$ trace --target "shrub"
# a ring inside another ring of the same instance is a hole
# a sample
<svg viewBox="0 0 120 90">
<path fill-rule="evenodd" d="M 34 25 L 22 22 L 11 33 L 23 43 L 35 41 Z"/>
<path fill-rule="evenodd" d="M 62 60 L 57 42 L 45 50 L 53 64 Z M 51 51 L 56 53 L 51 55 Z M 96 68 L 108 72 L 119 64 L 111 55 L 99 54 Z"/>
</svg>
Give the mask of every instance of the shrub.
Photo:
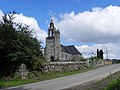
<svg viewBox="0 0 120 90">
<path fill-rule="evenodd" d="M 108 84 L 106 88 L 103 89 L 106 90 L 120 90 L 120 76 L 119 78 L 113 81 L 109 84 Z"/>
</svg>

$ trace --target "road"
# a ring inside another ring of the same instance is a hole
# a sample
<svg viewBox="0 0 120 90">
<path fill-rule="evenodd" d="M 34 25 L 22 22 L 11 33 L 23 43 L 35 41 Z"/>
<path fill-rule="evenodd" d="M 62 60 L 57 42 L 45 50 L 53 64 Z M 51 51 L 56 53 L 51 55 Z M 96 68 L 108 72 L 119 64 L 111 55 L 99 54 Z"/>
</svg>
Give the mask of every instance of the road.
<svg viewBox="0 0 120 90">
<path fill-rule="evenodd" d="M 119 71 L 120 71 L 120 64 L 112 64 L 114 65 L 103 66 L 105 67 L 97 68 L 97 69 L 86 72 L 73 75 L 69 76 L 67 76 L 55 79 L 49 80 L 44 81 L 30 84 L 23 85 L 15 87 L 12 87 L 8 89 L 4 89 L 7 90 L 58 90 L 67 88 L 77 85 L 79 85 L 86 82 L 97 79 L 103 78 L 109 75 L 110 75 L 110 71 L 112 73 Z"/>
</svg>

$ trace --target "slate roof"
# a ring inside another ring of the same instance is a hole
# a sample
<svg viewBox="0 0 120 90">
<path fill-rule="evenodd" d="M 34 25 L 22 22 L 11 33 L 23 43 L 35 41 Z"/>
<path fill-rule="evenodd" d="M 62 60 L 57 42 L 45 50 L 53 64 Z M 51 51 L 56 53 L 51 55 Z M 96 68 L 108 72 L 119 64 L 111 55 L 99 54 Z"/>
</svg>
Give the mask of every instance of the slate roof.
<svg viewBox="0 0 120 90">
<path fill-rule="evenodd" d="M 72 54 L 73 55 L 78 54 L 82 55 L 76 48 L 74 45 L 66 46 L 65 46 L 61 44 L 62 51 L 68 53 Z"/>
<path fill-rule="evenodd" d="M 68 51 L 67 47 L 61 44 L 62 51 L 68 53 L 70 53 L 71 54 L 69 50 Z"/>
</svg>

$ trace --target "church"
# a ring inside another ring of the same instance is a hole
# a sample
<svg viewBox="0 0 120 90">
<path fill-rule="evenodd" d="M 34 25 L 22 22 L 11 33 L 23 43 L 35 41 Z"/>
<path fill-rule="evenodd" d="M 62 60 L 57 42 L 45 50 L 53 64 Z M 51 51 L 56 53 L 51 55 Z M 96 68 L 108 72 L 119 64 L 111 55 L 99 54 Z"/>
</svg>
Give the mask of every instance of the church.
<svg viewBox="0 0 120 90">
<path fill-rule="evenodd" d="M 57 29 L 55 27 L 52 19 L 51 18 L 50 24 L 48 30 L 48 37 L 46 37 L 46 45 L 44 51 L 44 55 L 46 60 L 49 61 L 53 62 L 58 61 L 69 61 L 74 60 L 72 61 L 80 60 L 80 58 L 82 55 L 76 48 L 74 45 L 66 46 L 62 45 L 60 42 L 60 31 Z"/>
</svg>

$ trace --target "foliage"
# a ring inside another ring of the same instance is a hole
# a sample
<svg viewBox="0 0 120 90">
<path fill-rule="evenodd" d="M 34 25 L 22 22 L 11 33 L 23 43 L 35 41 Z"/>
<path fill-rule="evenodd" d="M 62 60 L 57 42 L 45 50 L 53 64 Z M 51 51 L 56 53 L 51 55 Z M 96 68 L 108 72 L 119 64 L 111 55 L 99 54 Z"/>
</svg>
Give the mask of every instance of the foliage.
<svg viewBox="0 0 120 90">
<path fill-rule="evenodd" d="M 109 84 L 108 84 L 106 88 L 103 89 L 106 90 L 120 90 L 120 77 L 118 78 L 115 80 L 114 80 Z"/>
<path fill-rule="evenodd" d="M 17 72 L 15 72 L 14 75 L 13 80 L 17 80 L 22 78 L 21 77 L 19 73 Z"/>
<path fill-rule="evenodd" d="M 100 50 L 100 59 L 103 59 L 103 52 L 104 51 Z"/>
<path fill-rule="evenodd" d="M 35 38 L 32 35 L 32 30 L 29 29 L 29 26 L 18 23 L 14 23 L 13 21 L 15 17 L 14 18 L 15 12 L 12 13 L 9 13 L 4 15 L 2 21 L 0 23 L 0 74 L 1 72 L 0 77 L 5 76 L 13 75 L 16 70 L 17 70 L 21 63 L 27 64 L 26 65 L 28 70 L 30 71 L 38 68 L 39 67 L 33 68 L 34 66 L 40 64 L 38 65 L 43 66 L 41 62 L 44 62 L 44 59 L 42 55 L 41 46 L 41 41 L 39 41 Z M 41 68 L 40 66 L 39 68 Z M 37 63 L 38 62 L 40 63 Z M 35 64 L 36 63 L 38 64 Z"/>
<path fill-rule="evenodd" d="M 4 87 L 4 84 L 2 83 L 0 83 L 0 89 Z"/>
<path fill-rule="evenodd" d="M 79 60 L 81 61 L 85 61 L 85 59 L 82 55 Z"/>
<path fill-rule="evenodd" d="M 100 52 L 98 48 L 97 51 L 97 58 L 100 58 Z"/>
<path fill-rule="evenodd" d="M 95 57 L 91 57 L 90 60 L 93 61 L 99 61 L 100 59 L 98 57 L 94 56 Z"/>
<path fill-rule="evenodd" d="M 98 51 L 100 50 L 98 48 L 97 50 L 97 58 L 102 59 L 103 59 L 103 50 Z"/>
</svg>

